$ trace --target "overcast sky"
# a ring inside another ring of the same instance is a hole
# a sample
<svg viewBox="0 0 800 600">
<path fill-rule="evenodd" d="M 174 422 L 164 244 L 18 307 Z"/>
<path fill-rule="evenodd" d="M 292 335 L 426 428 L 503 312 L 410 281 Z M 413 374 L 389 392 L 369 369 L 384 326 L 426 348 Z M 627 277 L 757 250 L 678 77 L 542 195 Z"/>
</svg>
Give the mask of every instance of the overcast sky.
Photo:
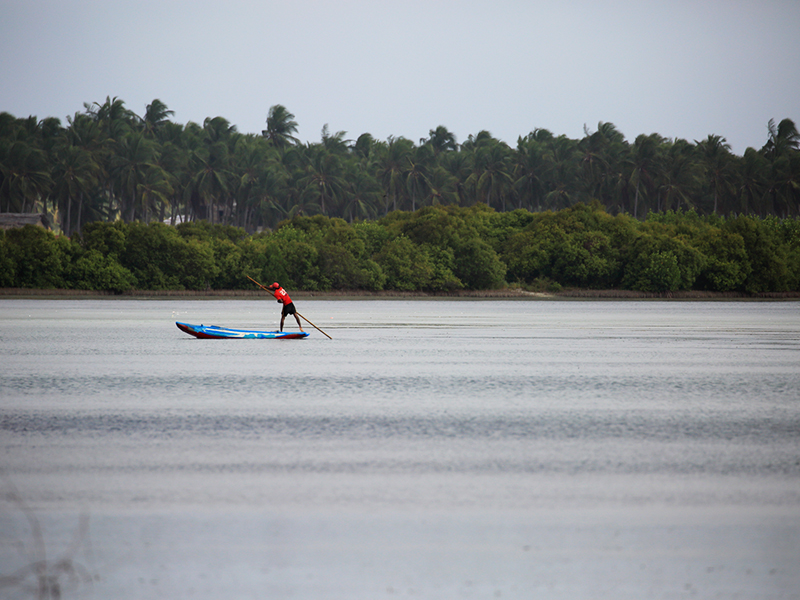
<svg viewBox="0 0 800 600">
<path fill-rule="evenodd" d="M 790 118 L 800 125 L 800 0 L 461 0 L 225 0 L 0 0 L 0 109 L 19 117 L 65 117 L 84 110 L 83 105 L 119 96 L 139 116 L 155 97 L 175 111 L 172 121 L 202 123 L 206 117 L 223 116 L 245 134 L 263 130 L 270 105 L 282 104 L 295 115 L 301 140 L 316 142 L 326 122 L 331 132 L 346 131 L 348 140 L 367 132 L 379 139 L 403 136 L 417 142 L 439 124 L 446 126 L 461 141 L 483 129 L 514 146 L 518 137 L 540 127 L 576 139 L 602 122 L 613 122 L 631 143 L 642 132 L 697 141 L 712 133 L 726 138 L 735 153 L 765 144 L 769 119 Z"/>
</svg>

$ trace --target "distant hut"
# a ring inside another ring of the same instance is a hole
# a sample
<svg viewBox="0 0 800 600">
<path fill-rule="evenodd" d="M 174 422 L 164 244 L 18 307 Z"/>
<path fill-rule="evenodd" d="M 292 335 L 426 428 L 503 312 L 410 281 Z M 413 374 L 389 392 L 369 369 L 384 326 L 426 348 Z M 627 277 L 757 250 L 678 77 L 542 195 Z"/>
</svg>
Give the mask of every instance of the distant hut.
<svg viewBox="0 0 800 600">
<path fill-rule="evenodd" d="M 37 225 L 49 229 L 50 224 L 46 214 L 28 213 L 0 213 L 0 228 L 5 230 L 22 227 L 26 225 Z"/>
</svg>

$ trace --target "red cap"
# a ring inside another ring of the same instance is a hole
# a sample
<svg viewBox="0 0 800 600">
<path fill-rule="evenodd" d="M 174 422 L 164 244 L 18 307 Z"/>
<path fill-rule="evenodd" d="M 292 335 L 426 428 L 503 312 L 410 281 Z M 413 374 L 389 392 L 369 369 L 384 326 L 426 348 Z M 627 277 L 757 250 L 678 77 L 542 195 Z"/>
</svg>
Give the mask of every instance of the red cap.
<svg viewBox="0 0 800 600">
<path fill-rule="evenodd" d="M 275 282 L 270 286 L 268 287 L 273 288 L 278 288 L 280 287 L 278 283 L 276 282 Z"/>
</svg>

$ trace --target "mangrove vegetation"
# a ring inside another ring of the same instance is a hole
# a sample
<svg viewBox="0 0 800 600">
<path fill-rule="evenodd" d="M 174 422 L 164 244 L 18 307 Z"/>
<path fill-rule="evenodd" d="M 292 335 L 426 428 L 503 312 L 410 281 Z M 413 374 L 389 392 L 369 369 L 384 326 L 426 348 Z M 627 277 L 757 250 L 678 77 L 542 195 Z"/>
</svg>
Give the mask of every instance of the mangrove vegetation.
<svg viewBox="0 0 800 600">
<path fill-rule="evenodd" d="M 700 215 L 694 211 L 650 212 L 644 222 L 626 214 L 611 215 L 596 201 L 555 211 L 532 212 L 524 208 L 501 212 L 482 204 L 471 206 L 428 206 L 412 212 L 398 210 L 378 219 L 353 222 L 321 215 L 299 216 L 281 222 L 274 231 L 252 234 L 234 226 L 195 221 L 171 226 L 157 222 L 93 221 L 68 238 L 31 224 L 0 233 L 0 287 L 104 290 L 118 292 L 129 290 L 220 290 L 253 289 L 248 276 L 263 282 L 279 281 L 285 288 L 298 290 L 384 290 L 444 292 L 494 289 L 512 285 L 521 289 L 545 291 L 569 287 L 666 292 L 688 290 L 752 293 L 800 291 L 800 218 Z"/>
</svg>

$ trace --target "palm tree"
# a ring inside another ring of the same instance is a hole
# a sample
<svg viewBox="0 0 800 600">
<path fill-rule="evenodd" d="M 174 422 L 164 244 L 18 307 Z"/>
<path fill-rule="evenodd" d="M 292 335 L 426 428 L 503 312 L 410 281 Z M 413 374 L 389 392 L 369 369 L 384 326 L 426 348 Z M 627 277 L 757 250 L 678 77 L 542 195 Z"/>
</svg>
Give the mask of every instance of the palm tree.
<svg viewBox="0 0 800 600">
<path fill-rule="evenodd" d="M 481 130 L 476 135 L 470 134 L 465 142 L 461 145 L 461 149 L 471 152 L 476 151 L 480 146 L 491 145 L 495 143 L 499 143 L 499 141 L 493 137 L 489 131 Z"/>
<path fill-rule="evenodd" d="M 290 195 L 286 184 L 287 176 L 283 167 L 278 161 L 268 165 L 261 177 L 258 189 L 259 202 L 255 211 L 259 220 L 257 225 L 273 227 L 282 219 L 288 217 L 288 199 Z"/>
<path fill-rule="evenodd" d="M 575 202 L 575 196 L 578 191 L 577 184 L 579 180 L 578 170 L 579 166 L 579 150 L 576 142 L 563 135 L 552 137 L 544 144 L 546 149 L 542 157 L 545 164 L 545 202 L 549 209 L 558 209 L 567 207 Z"/>
<path fill-rule="evenodd" d="M 702 169 L 695 159 L 695 147 L 684 140 L 678 140 L 670 145 L 664 157 L 664 167 L 658 188 L 658 211 L 675 209 L 679 209 L 682 203 L 689 208 L 694 208 L 693 199 L 697 194 L 701 184 Z"/>
<path fill-rule="evenodd" d="M 744 214 L 755 212 L 765 216 L 764 198 L 769 184 L 765 175 L 768 171 L 768 162 L 763 153 L 751 148 L 747 148 L 739 164 L 738 175 L 739 173 L 738 186 L 739 210 Z"/>
<path fill-rule="evenodd" d="M 214 215 L 220 212 L 219 207 L 220 201 L 229 194 L 229 182 L 233 176 L 229 168 L 229 153 L 227 144 L 220 142 L 202 146 L 192 153 L 190 160 L 190 169 L 193 174 L 189 188 L 187 192 L 194 203 L 195 214 L 201 213 L 204 218 L 208 218 L 213 225 L 221 215 Z"/>
<path fill-rule="evenodd" d="M 627 161 L 630 171 L 629 183 L 635 186 L 634 209 L 634 218 L 638 218 L 639 202 L 643 194 L 647 200 L 652 199 L 656 185 L 656 178 L 661 168 L 661 146 L 665 139 L 657 134 L 646 135 L 640 134 L 636 139 L 630 150 L 630 155 Z"/>
<path fill-rule="evenodd" d="M 467 181 L 467 186 L 474 190 L 476 200 L 484 202 L 491 207 L 494 201 L 500 200 L 504 212 L 506 208 L 506 199 L 511 189 L 512 177 L 511 151 L 504 142 L 479 137 L 475 145 L 475 160 L 474 171 Z"/>
<path fill-rule="evenodd" d="M 458 203 L 459 197 L 457 192 L 458 182 L 457 178 L 450 173 L 446 168 L 440 165 L 436 165 L 427 177 L 427 195 L 424 202 L 429 205 L 446 205 Z"/>
<path fill-rule="evenodd" d="M 108 204 L 105 210 L 111 219 L 117 211 L 124 212 L 125 199 L 116 196 L 119 192 L 119 188 L 115 189 L 116 185 L 112 172 L 115 168 L 112 164 L 115 156 L 120 150 L 118 146 L 127 135 L 135 128 L 135 124 L 141 120 L 130 110 L 126 108 L 123 100 L 117 97 L 107 97 L 104 103 L 84 103 L 85 114 L 97 124 L 97 135 L 103 146 L 102 150 L 98 151 L 93 150 L 97 161 L 101 168 L 100 183 Z M 135 196 L 135 184 L 133 190 L 129 196 Z"/>
<path fill-rule="evenodd" d="M 53 179 L 54 183 L 52 193 L 54 199 L 58 204 L 62 231 L 67 237 L 71 235 L 76 225 L 79 230 L 83 224 L 83 210 L 84 200 L 97 185 L 100 168 L 89 151 L 83 148 L 70 145 L 65 145 L 58 153 L 58 157 L 53 169 Z M 72 219 L 72 207 L 77 202 L 77 215 L 75 220 Z"/>
<path fill-rule="evenodd" d="M 197 189 L 212 223 L 222 219 L 230 224 L 234 211 L 233 202 L 232 185 L 236 178 L 232 170 L 232 156 L 235 151 L 237 142 L 241 137 L 235 126 L 222 117 L 217 117 L 204 119 L 201 141 L 204 150 L 199 154 L 201 176 L 196 180 L 201 183 Z"/>
<path fill-rule="evenodd" d="M 290 145 L 299 143 L 298 139 L 292 135 L 298 130 L 298 124 L 294 120 L 295 116 L 287 110 L 284 106 L 278 104 L 270 107 L 267 119 L 267 128 L 262 131 L 262 135 L 266 138 L 271 141 L 274 146 L 279 149 L 283 149 Z"/>
<path fill-rule="evenodd" d="M 330 135 L 327 122 L 323 127 L 321 133 L 321 145 L 329 152 L 341 155 L 347 154 L 349 151 L 349 145 L 350 141 L 343 139 L 346 134 L 346 131 L 340 131 Z"/>
<path fill-rule="evenodd" d="M 791 214 L 793 208 L 800 210 L 798 203 L 800 199 L 800 151 L 800 135 L 793 121 L 789 119 L 783 119 L 776 127 L 773 120 L 768 122 L 769 138 L 767 144 L 762 148 L 762 152 L 769 162 L 770 167 L 769 172 L 767 194 L 771 198 L 773 211 L 778 211 L 780 205 L 784 215 Z"/>
<path fill-rule="evenodd" d="M 532 210 L 541 210 L 545 187 L 544 176 L 546 169 L 546 165 L 543 157 L 545 149 L 543 144 L 529 136 L 518 137 L 517 150 L 514 156 L 515 163 L 513 169 L 513 185 L 516 195 L 519 200 L 519 208 L 525 207 Z"/>
<path fill-rule="evenodd" d="M 136 122 L 138 118 L 134 113 L 125 107 L 124 101 L 116 97 L 113 98 L 107 97 L 105 102 L 102 104 L 96 102 L 91 104 L 84 103 L 86 113 L 99 123 L 106 138 L 117 140 L 121 139 L 126 133 L 132 129 L 132 124 Z"/>
<path fill-rule="evenodd" d="M 624 137 L 612 123 L 599 122 L 597 131 L 589 133 L 588 129 L 584 127 L 585 137 L 578 143 L 581 154 L 580 162 L 585 186 L 585 191 L 589 197 L 597 199 L 607 206 L 613 204 L 615 173 L 618 169 L 617 165 L 619 157 L 624 152 L 625 142 Z"/>
<path fill-rule="evenodd" d="M 5 212 L 27 212 L 32 211 L 36 208 L 36 204 L 45 198 L 52 183 L 49 172 L 49 166 L 44 152 L 38 148 L 20 139 L 2 140 L 0 144 L 0 198 L 5 204 Z"/>
<path fill-rule="evenodd" d="M 15 136 L 18 125 L 18 119 L 12 114 L 5 111 L 0 111 L 0 140 L 4 140 Z"/>
<path fill-rule="evenodd" d="M 336 208 L 333 203 L 342 199 L 345 186 L 345 181 L 342 176 L 342 163 L 338 156 L 328 151 L 322 146 L 309 147 L 304 177 L 298 182 L 304 197 L 314 204 L 318 204 L 323 215 L 331 216 L 327 211 L 332 211 Z"/>
<path fill-rule="evenodd" d="M 432 147 L 433 151 L 436 156 L 444 152 L 457 150 L 458 147 L 455 135 L 448 130 L 445 126 L 440 125 L 436 128 L 429 131 L 430 137 L 426 140 L 421 140 L 421 144 L 428 144 Z"/>
<path fill-rule="evenodd" d="M 527 136 L 530 140 L 535 141 L 542 143 L 548 143 L 555 139 L 555 137 L 553 133 L 547 129 L 543 128 L 537 128 L 532 131 Z"/>
<path fill-rule="evenodd" d="M 165 207 L 169 205 L 171 197 L 174 191 L 170 181 L 170 175 L 157 165 L 153 165 L 145 171 L 144 178 L 137 186 L 137 193 L 139 197 L 143 215 L 143 221 L 148 223 L 150 210 L 163 216 Z"/>
<path fill-rule="evenodd" d="M 800 207 L 800 152 L 794 151 L 786 151 L 781 155 L 769 162 L 769 169 L 767 173 L 767 194 L 771 198 L 772 210 L 779 213 L 785 217 L 797 212 Z"/>
<path fill-rule="evenodd" d="M 168 175 L 168 179 L 172 192 L 169 197 L 169 215 L 170 223 L 174 226 L 181 211 L 182 200 L 187 187 L 189 186 L 191 177 L 189 169 L 189 163 L 190 153 L 182 136 L 184 127 L 167 121 L 158 128 L 158 136 L 161 142 L 159 155 L 156 164 Z M 164 222 L 167 205 L 160 204 L 161 209 L 159 219 Z"/>
<path fill-rule="evenodd" d="M 223 117 L 218 116 L 213 118 L 205 118 L 203 125 L 203 131 L 202 138 L 204 143 L 208 146 L 219 143 L 223 143 L 227 145 L 229 150 L 233 150 L 238 139 L 237 128 Z"/>
<path fill-rule="evenodd" d="M 281 204 L 286 193 L 286 174 L 278 150 L 263 138 L 252 135 L 246 135 L 238 139 L 232 158 L 230 193 L 236 200 L 235 224 L 250 231 L 267 224 L 271 226 L 284 216 L 285 212 Z"/>
<path fill-rule="evenodd" d="M 466 183 L 473 170 L 474 164 L 474 153 L 463 150 L 452 152 L 448 152 L 440 155 L 438 163 L 451 177 L 455 190 L 456 199 L 459 205 L 464 206 L 468 204 Z"/>
<path fill-rule="evenodd" d="M 40 121 L 37 126 L 37 131 L 38 145 L 47 155 L 49 160 L 51 160 L 58 148 L 63 144 L 66 132 L 58 118 L 49 117 Z"/>
<path fill-rule="evenodd" d="M 407 191 L 411 199 L 411 208 L 412 212 L 416 211 L 416 204 L 417 198 L 423 198 L 426 194 L 429 187 L 428 177 L 429 173 L 429 165 L 431 165 L 434 159 L 432 146 L 426 145 L 422 145 L 413 150 L 407 157 L 408 165 L 404 174 Z"/>
<path fill-rule="evenodd" d="M 397 211 L 397 196 L 402 193 L 405 172 L 408 165 L 408 160 L 414 145 L 407 139 L 402 137 L 396 138 L 390 136 L 387 142 L 376 146 L 376 173 L 384 191 L 386 201 L 386 214 L 389 210 L 389 203 L 391 202 L 392 210 Z"/>
<path fill-rule="evenodd" d="M 96 196 L 98 214 L 103 214 L 112 219 L 115 211 L 115 201 L 111 176 L 111 160 L 114 143 L 104 136 L 100 123 L 88 113 L 75 113 L 74 117 L 66 117 L 69 125 L 66 131 L 66 143 L 88 152 L 92 161 L 98 166 L 97 177 L 97 184 L 100 191 Z"/>
<path fill-rule="evenodd" d="M 266 141 L 252 135 L 247 135 L 242 137 L 237 141 L 232 158 L 232 182 L 233 194 L 236 199 L 236 209 L 235 222 L 238 226 L 248 228 L 251 214 L 259 199 L 257 191 L 263 171 L 268 159 L 268 149 Z"/>
<path fill-rule="evenodd" d="M 371 159 L 375 146 L 375 141 L 370 133 L 364 133 L 358 137 L 352 149 L 353 153 L 359 160 L 368 161 Z"/>
<path fill-rule="evenodd" d="M 713 214 L 717 214 L 720 198 L 726 199 L 733 196 L 733 165 L 730 147 L 725 138 L 717 135 L 710 135 L 704 140 L 697 143 L 698 148 L 706 173 L 713 197 Z"/>
<path fill-rule="evenodd" d="M 773 160 L 789 151 L 800 149 L 800 135 L 794 122 L 790 119 L 784 119 L 776 126 L 773 119 L 770 119 L 768 123 L 768 141 L 762 149 L 762 152 L 768 159 Z"/>
<path fill-rule="evenodd" d="M 116 146 L 116 152 L 111 160 L 111 173 L 115 188 L 119 194 L 121 204 L 120 208 L 124 219 L 128 222 L 133 222 L 136 217 L 136 208 L 140 203 L 141 195 L 139 185 L 146 181 L 148 171 L 156 166 L 158 151 L 155 142 L 146 138 L 143 132 L 138 132 L 131 133 L 119 140 Z"/>
<path fill-rule="evenodd" d="M 345 205 L 343 207 L 343 214 L 351 222 L 356 219 L 373 219 L 378 218 L 380 211 L 380 203 L 382 196 L 380 185 L 374 176 L 360 162 L 350 161 L 346 165 L 346 174 L 345 178 L 348 183 Z"/>
<path fill-rule="evenodd" d="M 156 137 L 157 132 L 161 130 L 168 121 L 168 117 L 174 115 L 174 111 L 168 109 L 166 105 L 158 99 L 154 99 L 152 103 L 146 106 L 145 114 L 142 120 L 145 132 L 150 137 Z"/>
</svg>

